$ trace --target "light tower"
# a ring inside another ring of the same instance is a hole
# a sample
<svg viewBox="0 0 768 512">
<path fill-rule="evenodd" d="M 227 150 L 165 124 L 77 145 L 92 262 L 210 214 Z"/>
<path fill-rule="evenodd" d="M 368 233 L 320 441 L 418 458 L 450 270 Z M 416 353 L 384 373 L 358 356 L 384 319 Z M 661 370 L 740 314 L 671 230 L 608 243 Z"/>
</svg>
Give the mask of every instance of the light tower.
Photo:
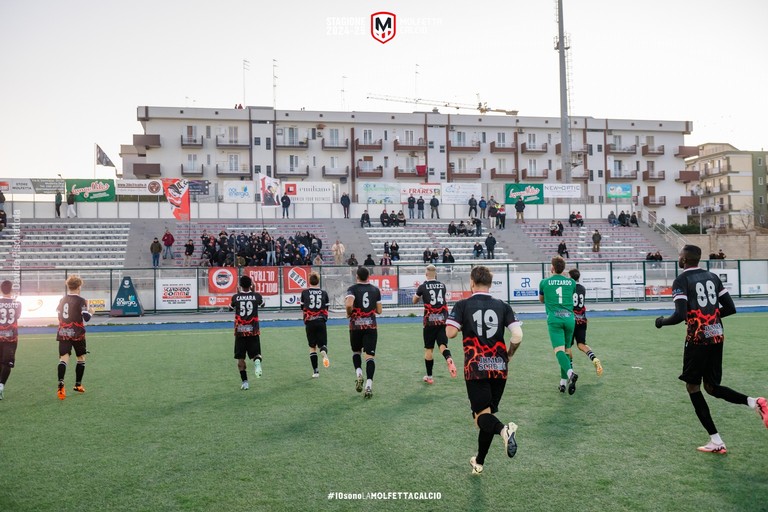
<svg viewBox="0 0 768 512">
<path fill-rule="evenodd" d="M 557 0 L 557 9 L 558 37 L 555 47 L 559 54 L 560 92 L 561 120 L 561 151 L 563 178 L 565 183 L 571 183 L 572 179 L 571 172 L 572 163 L 570 131 L 568 95 L 568 87 L 566 57 L 566 51 L 569 47 L 565 38 L 564 30 L 563 11 L 563 0 Z"/>
</svg>

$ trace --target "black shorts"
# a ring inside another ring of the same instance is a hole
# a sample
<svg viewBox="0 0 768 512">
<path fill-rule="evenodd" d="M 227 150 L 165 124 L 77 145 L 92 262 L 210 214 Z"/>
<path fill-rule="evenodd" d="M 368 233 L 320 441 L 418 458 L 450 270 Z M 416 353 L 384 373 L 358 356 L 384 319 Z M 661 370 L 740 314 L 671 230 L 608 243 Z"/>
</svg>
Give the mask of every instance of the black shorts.
<svg viewBox="0 0 768 512">
<path fill-rule="evenodd" d="M 679 379 L 689 384 L 697 385 L 701 384 L 702 378 L 705 384 L 719 385 L 722 377 L 722 365 L 723 343 L 707 345 L 698 345 L 690 343 L 686 343 L 683 359 L 683 369 Z"/>
<path fill-rule="evenodd" d="M 581 323 L 583 324 L 576 323 L 574 331 L 573 340 L 571 346 L 572 346 L 574 340 L 578 344 L 586 344 L 586 339 L 587 323 Z"/>
<path fill-rule="evenodd" d="M 240 360 L 246 359 L 246 355 L 250 359 L 254 359 L 261 354 L 260 340 L 260 336 L 247 336 L 235 337 L 234 348 L 234 358 Z"/>
<path fill-rule="evenodd" d="M 363 329 L 361 330 L 350 330 L 350 344 L 353 352 L 360 352 L 362 351 L 371 356 L 375 356 L 377 341 L 377 329 Z"/>
<path fill-rule="evenodd" d="M 86 341 L 85 339 L 81 341 L 59 341 L 59 356 L 67 355 L 71 355 L 72 350 L 74 349 L 75 354 L 77 357 L 84 356 L 87 352 L 86 345 Z"/>
<path fill-rule="evenodd" d="M 437 343 L 438 346 L 447 345 L 448 341 L 445 331 L 445 325 L 440 325 L 436 326 L 424 326 L 423 333 L 424 349 L 433 349 Z"/>
<path fill-rule="evenodd" d="M 315 348 L 318 347 L 327 347 L 327 335 L 326 322 L 318 320 L 310 322 L 305 325 L 306 334 L 309 347 Z"/>
<path fill-rule="evenodd" d="M 476 414 L 490 407 L 491 413 L 498 413 L 498 406 L 505 389 L 506 379 L 480 379 L 476 380 L 467 380 L 466 383 L 467 392 L 472 412 Z"/>
<path fill-rule="evenodd" d="M 0 342 L 0 363 L 13 368 L 15 364 L 15 354 L 18 343 Z"/>
</svg>

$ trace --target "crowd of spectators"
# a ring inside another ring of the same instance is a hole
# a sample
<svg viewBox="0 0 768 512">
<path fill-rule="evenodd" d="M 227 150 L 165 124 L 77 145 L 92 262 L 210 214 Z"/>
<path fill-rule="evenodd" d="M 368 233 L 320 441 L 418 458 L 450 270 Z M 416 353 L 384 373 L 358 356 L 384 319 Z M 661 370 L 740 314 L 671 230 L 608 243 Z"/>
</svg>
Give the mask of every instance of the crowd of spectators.
<svg viewBox="0 0 768 512">
<path fill-rule="evenodd" d="M 280 266 L 319 265 L 323 264 L 322 253 L 323 240 L 309 232 L 298 232 L 294 235 L 287 238 L 282 236 L 273 237 L 267 230 L 263 230 L 260 235 L 252 232 L 249 236 L 243 230 L 238 234 L 223 230 L 216 236 L 205 231 L 200 235 L 201 251 L 199 265 L 204 266 Z M 188 251 L 194 252 L 194 245 L 190 239 L 185 246 L 185 257 Z"/>
</svg>

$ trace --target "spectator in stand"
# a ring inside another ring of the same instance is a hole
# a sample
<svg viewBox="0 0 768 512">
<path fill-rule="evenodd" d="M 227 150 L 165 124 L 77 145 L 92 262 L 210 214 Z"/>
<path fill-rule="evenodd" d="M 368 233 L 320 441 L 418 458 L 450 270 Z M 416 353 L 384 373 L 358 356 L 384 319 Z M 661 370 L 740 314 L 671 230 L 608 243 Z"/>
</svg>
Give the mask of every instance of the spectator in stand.
<svg viewBox="0 0 768 512">
<path fill-rule="evenodd" d="M 390 245 L 388 241 L 385 241 L 383 245 L 383 253 L 387 255 L 391 254 L 390 253 Z"/>
<path fill-rule="evenodd" d="M 392 261 L 390 256 L 386 254 L 381 258 L 381 259 L 379 264 L 382 270 L 382 275 L 389 275 L 390 271 L 390 266 L 392 265 Z"/>
<path fill-rule="evenodd" d="M 484 251 L 483 246 L 480 242 L 481 241 L 476 241 L 473 247 L 473 254 L 475 259 L 478 259 L 484 255 Z"/>
<path fill-rule="evenodd" d="M 573 227 L 576 223 L 576 213 L 577 212 L 573 211 L 572 212 L 569 216 L 568 220 L 569 224 L 569 227 Z"/>
<path fill-rule="evenodd" d="M 488 212 L 489 228 L 495 228 L 496 224 L 496 219 L 498 211 L 498 205 L 491 197 L 491 201 L 489 201 Z"/>
<path fill-rule="evenodd" d="M 431 259 L 431 255 L 432 253 L 431 249 L 427 248 L 423 253 L 423 263 L 432 263 Z"/>
<path fill-rule="evenodd" d="M 448 235 L 451 236 L 456 236 L 457 234 L 457 228 L 454 221 L 451 221 L 448 227 Z"/>
<path fill-rule="evenodd" d="M 717 254 L 717 259 L 721 259 L 722 260 L 726 259 L 726 256 L 722 249 L 719 249 L 718 256 Z"/>
<path fill-rule="evenodd" d="M 407 206 L 409 213 L 409 219 L 414 219 L 414 212 L 416 204 L 416 200 L 412 193 L 408 198 L 407 201 Z"/>
<path fill-rule="evenodd" d="M 416 203 L 417 207 L 418 217 L 420 219 L 425 219 L 424 214 L 425 202 L 422 196 L 420 196 Z"/>
<path fill-rule="evenodd" d="M 467 228 L 463 220 L 458 224 L 457 228 L 457 235 L 460 236 L 466 236 L 467 234 Z"/>
<path fill-rule="evenodd" d="M 515 204 L 516 216 L 516 223 L 525 223 L 524 218 L 524 210 L 526 206 L 522 197 L 518 195 L 518 198 Z"/>
<path fill-rule="evenodd" d="M 391 210 L 390 214 L 389 215 L 389 223 L 390 227 L 399 227 L 399 222 L 396 214 L 394 210 Z"/>
<path fill-rule="evenodd" d="M 497 243 L 495 238 L 490 231 L 485 241 L 487 252 L 487 259 L 495 259 L 494 250 L 496 243 Z"/>
<path fill-rule="evenodd" d="M 371 225 L 370 216 L 367 209 L 366 209 L 361 216 L 360 221 L 361 228 L 367 225 L 368 227 L 372 227 Z"/>
<path fill-rule="evenodd" d="M 401 210 L 399 210 L 397 216 L 398 225 L 402 225 L 404 228 L 406 225 L 406 218 L 404 212 Z"/>
<path fill-rule="evenodd" d="M 557 235 L 558 236 L 562 236 L 564 230 L 564 226 L 561 221 L 558 220 L 557 223 L 558 228 Z"/>
<path fill-rule="evenodd" d="M 663 258 L 660 252 L 658 251 L 655 252 L 654 257 L 655 261 L 663 261 Z"/>
<path fill-rule="evenodd" d="M 391 245 L 390 246 L 390 256 L 393 262 L 394 261 L 398 261 L 400 260 L 399 249 L 399 245 L 396 241 L 392 241 Z"/>
<path fill-rule="evenodd" d="M 175 241 L 173 236 L 167 228 L 164 234 L 162 240 L 164 246 L 163 255 L 163 259 L 171 258 L 169 259 L 175 259 L 172 248 Z"/>
<path fill-rule="evenodd" d="M 318 266 L 323 265 L 323 261 L 322 257 L 320 253 L 317 253 L 312 261 L 312 265 L 314 266 Z"/>
<path fill-rule="evenodd" d="M 597 229 L 595 229 L 592 238 L 593 245 L 592 246 L 592 252 L 600 252 L 601 235 Z"/>
<path fill-rule="evenodd" d="M 3 192 L 0 189 L 0 210 L 5 210 L 5 206 L 6 198 Z"/>
<path fill-rule="evenodd" d="M 347 261 L 347 265 L 352 267 L 356 267 L 359 265 L 354 253 L 352 253 Z"/>
<path fill-rule="evenodd" d="M 152 266 L 155 268 L 159 267 L 159 263 L 160 255 L 163 249 L 157 237 L 156 236 L 150 246 L 150 250 L 152 257 Z"/>
<path fill-rule="evenodd" d="M 349 209 L 351 202 L 349 196 L 346 192 L 344 193 L 343 193 L 340 199 L 340 204 L 342 205 L 343 209 L 344 218 L 349 219 Z"/>
<path fill-rule="evenodd" d="M 576 216 L 575 223 L 577 226 L 578 227 L 583 227 L 584 225 L 584 221 L 582 215 L 580 211 L 577 211 Z"/>
<path fill-rule="evenodd" d="M 380 221 L 383 227 L 388 227 L 389 225 L 389 215 L 385 207 L 384 209 L 380 215 Z"/>
<path fill-rule="evenodd" d="M 469 211 L 468 216 L 471 217 L 477 216 L 477 209 L 478 203 L 473 194 L 472 194 L 469 200 L 468 199 Z"/>
<path fill-rule="evenodd" d="M 553 219 L 549 224 L 549 228 L 550 236 L 557 236 L 558 228 L 559 230 L 556 220 Z"/>
<path fill-rule="evenodd" d="M 440 257 L 436 248 L 435 247 L 432 251 L 430 258 L 431 263 L 437 263 Z"/>
<path fill-rule="evenodd" d="M 440 218 L 439 212 L 438 208 L 440 203 L 439 202 L 439 201 L 434 194 L 433 197 L 430 201 L 431 213 L 431 218 L 435 218 L 435 214 L 439 220 Z"/>
<path fill-rule="evenodd" d="M 184 257 L 185 255 L 184 262 L 184 266 L 191 266 L 192 257 L 194 252 L 194 244 L 192 239 L 189 239 L 185 246 Z"/>
<path fill-rule="evenodd" d="M 488 204 L 483 195 L 481 198 L 478 204 L 478 205 L 480 209 L 480 218 L 482 219 L 486 218 L 486 212 Z"/>
<path fill-rule="evenodd" d="M 6 228 L 7 226 L 7 213 L 2 209 L 0 209 L 0 232 Z"/>
<path fill-rule="evenodd" d="M 332 253 L 334 258 L 334 265 L 340 265 L 344 262 L 345 246 L 337 239 L 330 249 Z"/>
<path fill-rule="evenodd" d="M 505 205 L 501 204 L 499 207 L 497 214 L 497 219 L 498 227 L 501 231 L 505 229 L 506 209 Z"/>
<path fill-rule="evenodd" d="M 373 275 L 374 269 L 376 265 L 374 260 L 373 259 L 371 254 L 368 254 L 366 258 L 363 263 L 364 266 L 368 267 L 369 273 Z"/>
<path fill-rule="evenodd" d="M 565 241 L 561 241 L 558 246 L 557 251 L 558 255 L 559 255 L 564 258 L 569 258 L 569 252 L 567 248 Z"/>
<path fill-rule="evenodd" d="M 482 232 L 482 221 L 477 217 L 473 218 L 473 222 L 475 226 L 475 236 L 481 236 Z"/>
<path fill-rule="evenodd" d="M 281 198 L 282 212 L 282 218 L 289 218 L 289 208 L 291 203 L 291 199 L 285 194 L 283 194 Z"/>
<path fill-rule="evenodd" d="M 443 252 L 442 261 L 443 264 L 448 264 L 455 263 L 455 259 L 451 252 L 448 248 L 445 248 Z"/>
<path fill-rule="evenodd" d="M 634 225 L 635 227 L 639 227 L 638 222 L 638 220 L 635 212 L 633 212 L 630 217 L 629 223 L 631 227 L 631 225 Z"/>
<path fill-rule="evenodd" d="M 60 190 L 56 190 L 55 201 L 55 217 L 57 218 L 61 218 L 62 195 Z M 3 192 L 1 191 L 0 191 L 1 194 Z"/>
<path fill-rule="evenodd" d="M 67 195 L 67 218 L 73 217 L 77 217 L 75 206 L 75 194 L 71 192 Z"/>
<path fill-rule="evenodd" d="M 608 215 L 607 219 L 609 223 L 610 226 L 614 227 L 618 225 L 618 221 L 616 216 L 614 212 L 612 210 Z"/>
<path fill-rule="evenodd" d="M 623 227 L 627 227 L 628 225 L 628 218 L 625 212 L 622 210 L 619 215 L 618 217 L 618 221 L 619 225 Z"/>
</svg>

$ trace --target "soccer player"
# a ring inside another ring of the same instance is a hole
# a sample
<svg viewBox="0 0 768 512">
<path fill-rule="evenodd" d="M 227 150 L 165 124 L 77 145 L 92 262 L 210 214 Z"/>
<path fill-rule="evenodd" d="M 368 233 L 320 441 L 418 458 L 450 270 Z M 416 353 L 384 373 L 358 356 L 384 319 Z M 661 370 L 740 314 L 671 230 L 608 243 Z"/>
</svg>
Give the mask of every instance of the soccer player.
<svg viewBox="0 0 768 512">
<path fill-rule="evenodd" d="M 4 388 L 15 363 L 15 354 L 18 344 L 18 319 L 21 314 L 21 304 L 12 298 L 12 281 L 5 280 L 0 285 L 0 291 L 3 295 L 0 298 L 0 400 L 4 399 Z"/>
<path fill-rule="evenodd" d="M 505 451 L 508 457 L 513 457 L 517 450 L 516 434 L 517 426 L 513 421 L 505 425 L 495 415 L 505 388 L 508 371 L 508 363 L 520 345 L 523 336 L 521 325 L 510 306 L 501 300 L 493 298 L 489 293 L 493 275 L 486 266 L 476 266 L 470 272 L 470 289 L 473 293 L 469 298 L 458 301 L 454 306 L 447 320 L 446 331 L 447 338 L 454 338 L 462 330 L 464 355 L 464 374 L 468 396 L 475 424 L 479 429 L 477 454 L 469 459 L 473 474 L 482 473 L 484 461 L 495 435 L 500 435 L 504 441 Z M 508 349 L 504 340 L 504 326 L 512 332 Z"/>
<path fill-rule="evenodd" d="M 447 337 L 445 331 L 448 309 L 446 297 L 447 293 L 445 284 L 436 279 L 436 267 L 430 264 L 426 268 L 426 281 L 419 286 L 413 298 L 413 304 L 417 304 L 420 300 L 424 300 L 423 335 L 423 339 L 425 351 L 425 359 L 426 375 L 422 380 L 428 384 L 433 384 L 434 380 L 432 375 L 434 363 L 433 356 L 433 350 L 436 343 L 447 363 L 450 375 L 454 379 L 457 375 L 457 371 L 450 351 L 447 347 Z"/>
<path fill-rule="evenodd" d="M 345 307 L 347 316 L 350 320 L 349 326 L 350 332 L 350 343 L 353 354 L 353 363 L 356 373 L 356 392 L 363 392 L 362 361 L 362 352 L 365 352 L 366 368 L 366 377 L 364 398 L 372 398 L 372 382 L 375 371 L 375 354 L 377 342 L 377 328 L 376 315 L 382 313 L 381 294 L 379 289 L 368 282 L 369 274 L 368 267 L 359 266 L 356 273 L 356 283 L 348 288 L 345 298 Z"/>
<path fill-rule="evenodd" d="M 737 313 L 732 299 L 717 275 L 700 268 L 701 249 L 693 245 L 685 245 L 679 253 L 678 266 L 684 269 L 672 283 L 675 312 L 667 317 L 660 316 L 654 321 L 657 328 L 668 325 L 676 325 L 686 320 L 687 328 L 683 360 L 683 369 L 679 379 L 684 381 L 697 417 L 710 436 L 710 442 L 696 449 L 703 452 L 723 454 L 727 451 L 715 425 L 700 387 L 703 379 L 705 391 L 712 396 L 732 403 L 747 405 L 758 413 L 766 427 L 768 427 L 768 403 L 764 397 L 752 398 L 721 385 L 724 333 L 721 318 Z"/>
<path fill-rule="evenodd" d="M 245 360 L 247 355 L 254 363 L 254 373 L 256 378 L 262 377 L 260 334 L 258 308 L 264 306 L 262 295 L 253 291 L 253 284 L 250 277 L 243 275 L 239 279 L 240 292 L 233 295 L 231 300 L 230 309 L 235 311 L 234 334 L 235 338 L 234 349 L 234 357 L 237 361 L 237 365 L 242 382 L 241 390 L 249 390 L 249 385 Z"/>
<path fill-rule="evenodd" d="M 79 393 L 85 393 L 85 388 L 81 385 L 84 372 L 87 351 L 86 347 L 85 322 L 90 320 L 94 312 L 93 308 L 89 308 L 88 301 L 80 296 L 83 280 L 77 276 L 70 276 L 66 281 L 67 293 L 60 301 L 57 309 L 59 325 L 56 338 L 59 343 L 58 386 L 57 396 L 61 400 L 66 399 L 66 392 L 64 386 L 64 378 L 71 353 L 74 348 L 77 361 L 76 366 L 76 376 L 74 390 Z"/>
<path fill-rule="evenodd" d="M 328 368 L 330 363 L 327 354 L 327 333 L 326 324 L 328 317 L 329 297 L 327 292 L 319 288 L 320 278 L 317 272 L 311 272 L 309 279 L 310 288 L 302 291 L 301 298 L 301 306 L 310 353 L 310 360 L 313 371 L 312 378 L 319 378 L 317 350 L 319 346 L 323 361 L 323 366 Z"/>
<path fill-rule="evenodd" d="M 573 298 L 576 288 L 576 282 L 568 276 L 563 274 L 566 264 L 564 259 L 559 256 L 554 256 L 551 261 L 551 277 L 541 280 L 539 287 L 539 301 L 544 303 L 547 315 L 547 325 L 550 339 L 555 355 L 560 367 L 560 378 L 559 391 L 564 393 L 567 385 L 568 393 L 575 394 L 578 376 L 571 367 L 571 361 L 566 352 L 572 345 L 575 327 L 575 321 L 573 309 Z"/>
<path fill-rule="evenodd" d="M 600 360 L 595 355 L 590 346 L 586 345 L 586 337 L 587 325 L 585 297 L 586 293 L 584 286 L 579 283 L 580 275 L 580 271 L 574 268 L 568 271 L 569 276 L 577 283 L 573 297 L 573 310 L 575 318 L 575 326 L 573 338 L 577 345 L 578 349 L 587 355 L 595 367 L 598 378 L 603 375 L 603 368 Z M 565 349 L 571 361 L 573 360 L 571 348 Z"/>
</svg>

